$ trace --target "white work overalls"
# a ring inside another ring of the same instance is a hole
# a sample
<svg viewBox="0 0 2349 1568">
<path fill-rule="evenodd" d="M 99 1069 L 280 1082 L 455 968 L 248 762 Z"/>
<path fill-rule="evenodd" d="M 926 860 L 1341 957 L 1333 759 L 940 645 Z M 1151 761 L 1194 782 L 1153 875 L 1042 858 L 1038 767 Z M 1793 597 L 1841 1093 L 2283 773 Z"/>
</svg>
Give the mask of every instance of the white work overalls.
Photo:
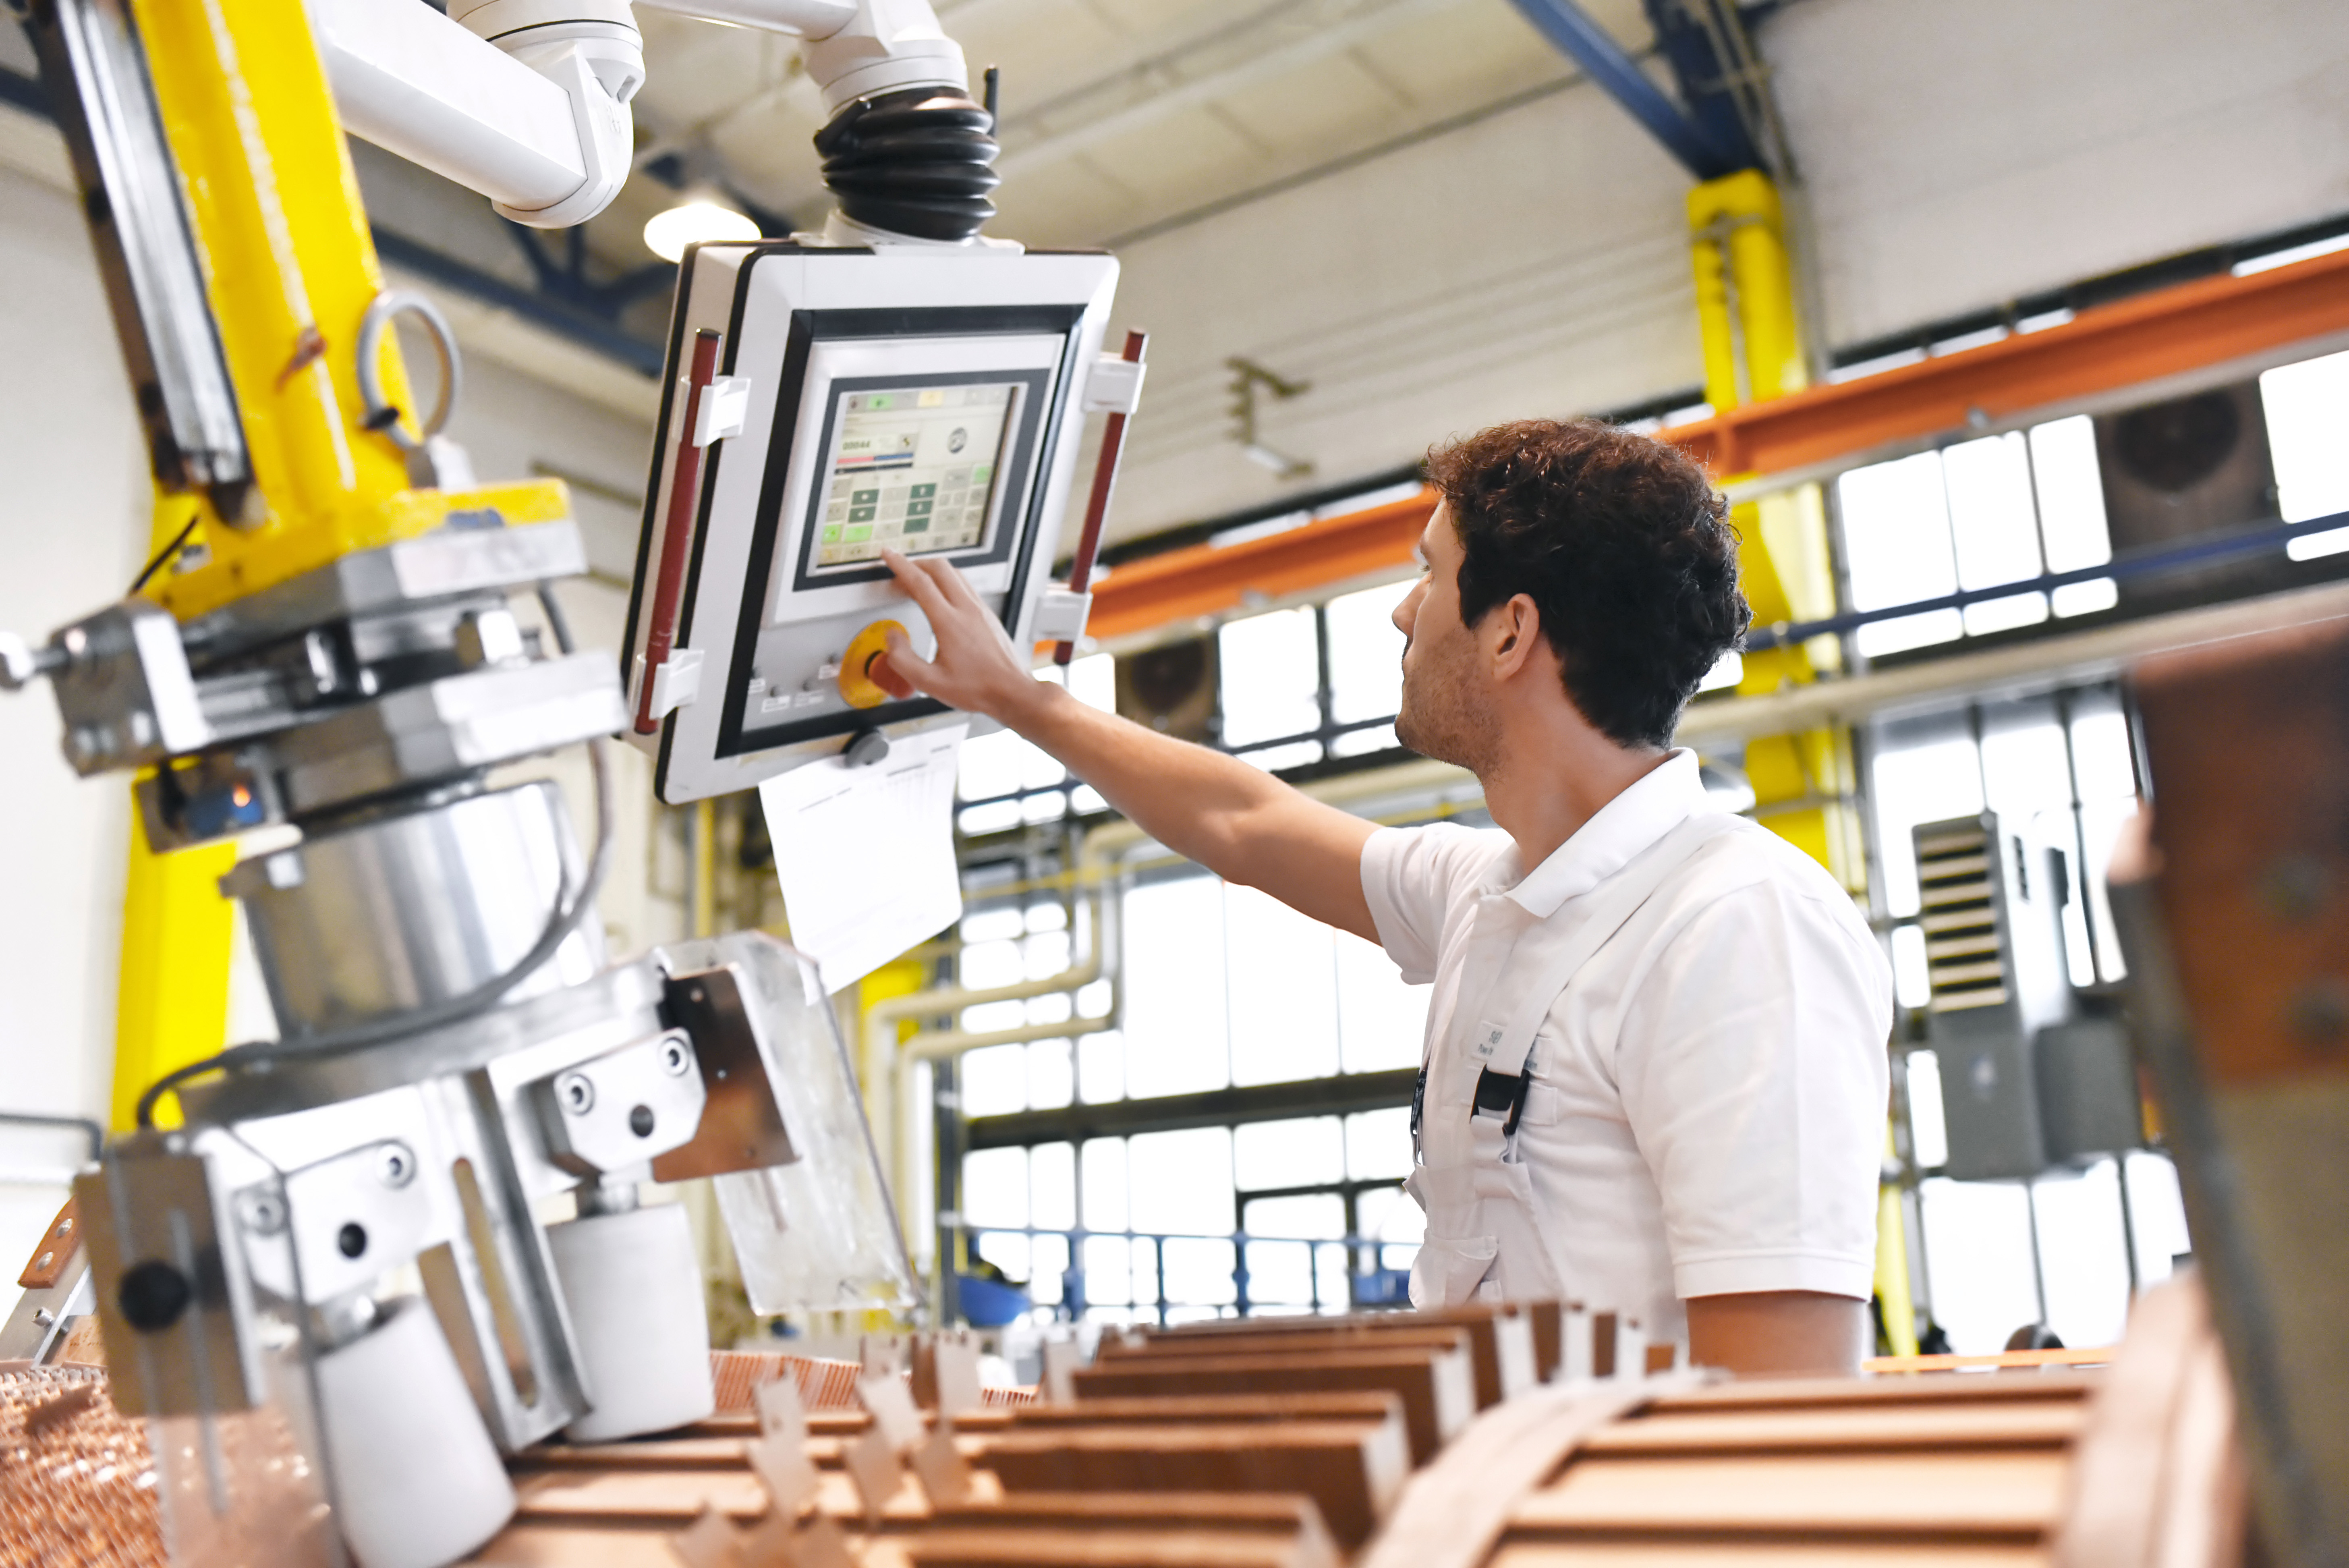
<svg viewBox="0 0 2349 1568">
<path fill-rule="evenodd" d="M 1413 1106 L 1414 1172 L 1405 1188 L 1427 1213 L 1425 1238 L 1411 1272 L 1412 1304 L 1429 1311 L 1477 1300 L 1567 1300 L 1568 1293 L 1549 1239 L 1550 1224 L 1535 1204 L 1528 1170 L 1516 1155 L 1516 1130 L 1536 1071 L 1535 1043 L 1555 1003 L 1585 965 L 1679 867 L 1709 840 L 1737 826 L 1741 819 L 1724 813 L 1702 812 L 1683 821 L 1587 895 L 1590 913 L 1561 929 L 1534 917 L 1505 894 L 1482 895 L 1474 915 L 1480 939 L 1506 954 L 1491 978 L 1467 974 L 1446 1028 L 1430 1040 Z M 1612 1310 L 1629 1303 L 1591 1303 L 1595 1310 Z"/>
</svg>

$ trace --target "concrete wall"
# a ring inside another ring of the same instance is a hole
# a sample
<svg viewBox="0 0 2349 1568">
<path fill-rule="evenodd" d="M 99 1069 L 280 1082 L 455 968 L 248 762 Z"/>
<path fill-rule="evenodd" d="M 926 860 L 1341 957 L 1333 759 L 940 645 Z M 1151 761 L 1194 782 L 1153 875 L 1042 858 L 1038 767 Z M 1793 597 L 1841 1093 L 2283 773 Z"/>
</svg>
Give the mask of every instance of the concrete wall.
<svg viewBox="0 0 2349 1568">
<path fill-rule="evenodd" d="M 1617 407 L 1697 384 L 1701 376 L 1683 245 L 1685 176 L 1596 90 L 1579 84 L 1537 102 L 1126 245 L 1119 324 L 1152 328 L 1154 371 L 1119 491 L 1111 533 L 1128 537 L 1408 462 L 1446 433 L 1506 417 Z M 2075 0 L 2055 6 L 2005 0 L 1926 5 L 1909 0 L 1794 0 L 1759 33 L 1816 214 L 1829 341 L 1848 342 L 2199 245 L 2349 211 L 2349 31 L 2338 0 Z M 1228 431 L 1224 359 L 1247 355 L 1314 389 L 1267 412 L 1265 439 L 1318 472 L 1287 487 L 1241 456 Z"/>
<path fill-rule="evenodd" d="M 1769 24 L 1763 39 L 1820 228 L 1830 341 L 1850 342 L 2181 251 L 2349 212 L 2349 17 L 2335 0 L 2075 0 L 2057 6 L 2010 0 L 1921 6 L 1899 0 L 1803 0 Z"/>
</svg>

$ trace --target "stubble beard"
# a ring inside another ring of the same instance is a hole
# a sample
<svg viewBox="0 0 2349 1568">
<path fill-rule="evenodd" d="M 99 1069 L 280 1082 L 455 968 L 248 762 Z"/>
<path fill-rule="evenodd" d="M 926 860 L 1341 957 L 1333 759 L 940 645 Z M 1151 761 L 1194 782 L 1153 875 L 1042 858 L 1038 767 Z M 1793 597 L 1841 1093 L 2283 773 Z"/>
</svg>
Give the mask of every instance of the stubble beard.
<svg viewBox="0 0 2349 1568">
<path fill-rule="evenodd" d="M 1395 728 L 1399 743 L 1419 755 L 1467 769 L 1483 779 L 1498 758 L 1499 730 L 1485 692 L 1476 685 L 1463 660 L 1425 663 L 1406 673 Z"/>
</svg>

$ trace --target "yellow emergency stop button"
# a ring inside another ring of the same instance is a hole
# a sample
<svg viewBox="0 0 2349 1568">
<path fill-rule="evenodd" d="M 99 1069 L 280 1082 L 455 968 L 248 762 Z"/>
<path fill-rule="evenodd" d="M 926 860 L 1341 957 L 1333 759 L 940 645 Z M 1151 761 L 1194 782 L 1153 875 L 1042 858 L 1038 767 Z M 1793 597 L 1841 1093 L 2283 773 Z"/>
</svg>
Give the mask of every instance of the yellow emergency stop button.
<svg viewBox="0 0 2349 1568">
<path fill-rule="evenodd" d="M 892 618 L 874 622 L 856 633 L 841 658 L 837 684 L 844 701 L 853 708 L 868 709 L 891 700 L 891 694 L 872 680 L 870 670 L 887 648 L 887 636 L 892 632 L 908 636 L 905 627 Z"/>
</svg>

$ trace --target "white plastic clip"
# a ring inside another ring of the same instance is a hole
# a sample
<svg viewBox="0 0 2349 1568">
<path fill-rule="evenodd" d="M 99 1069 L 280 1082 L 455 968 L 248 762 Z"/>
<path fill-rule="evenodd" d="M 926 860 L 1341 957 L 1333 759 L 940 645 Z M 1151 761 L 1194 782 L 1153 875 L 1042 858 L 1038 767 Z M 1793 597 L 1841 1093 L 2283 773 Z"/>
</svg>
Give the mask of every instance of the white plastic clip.
<svg viewBox="0 0 2349 1568">
<path fill-rule="evenodd" d="M 1132 415 L 1137 409 L 1146 367 L 1144 363 L 1129 361 L 1114 355 L 1099 355 L 1087 379 L 1081 401 L 1081 411 Z"/>
<path fill-rule="evenodd" d="M 1055 586 L 1046 587 L 1039 598 L 1033 626 L 1033 639 L 1039 641 L 1075 641 L 1083 636 L 1093 597 L 1090 592 L 1075 592 Z"/>
<path fill-rule="evenodd" d="M 751 387 L 750 378 L 728 376 L 714 377 L 702 392 L 693 440 L 696 446 L 706 447 L 719 440 L 742 433 L 747 415 Z"/>
<path fill-rule="evenodd" d="M 676 649 L 660 667 L 651 672 L 652 686 L 649 717 L 657 721 L 698 701 L 704 655 L 700 649 Z M 630 695 L 641 691 L 646 675 L 646 662 L 643 654 L 636 655 Z"/>
</svg>

